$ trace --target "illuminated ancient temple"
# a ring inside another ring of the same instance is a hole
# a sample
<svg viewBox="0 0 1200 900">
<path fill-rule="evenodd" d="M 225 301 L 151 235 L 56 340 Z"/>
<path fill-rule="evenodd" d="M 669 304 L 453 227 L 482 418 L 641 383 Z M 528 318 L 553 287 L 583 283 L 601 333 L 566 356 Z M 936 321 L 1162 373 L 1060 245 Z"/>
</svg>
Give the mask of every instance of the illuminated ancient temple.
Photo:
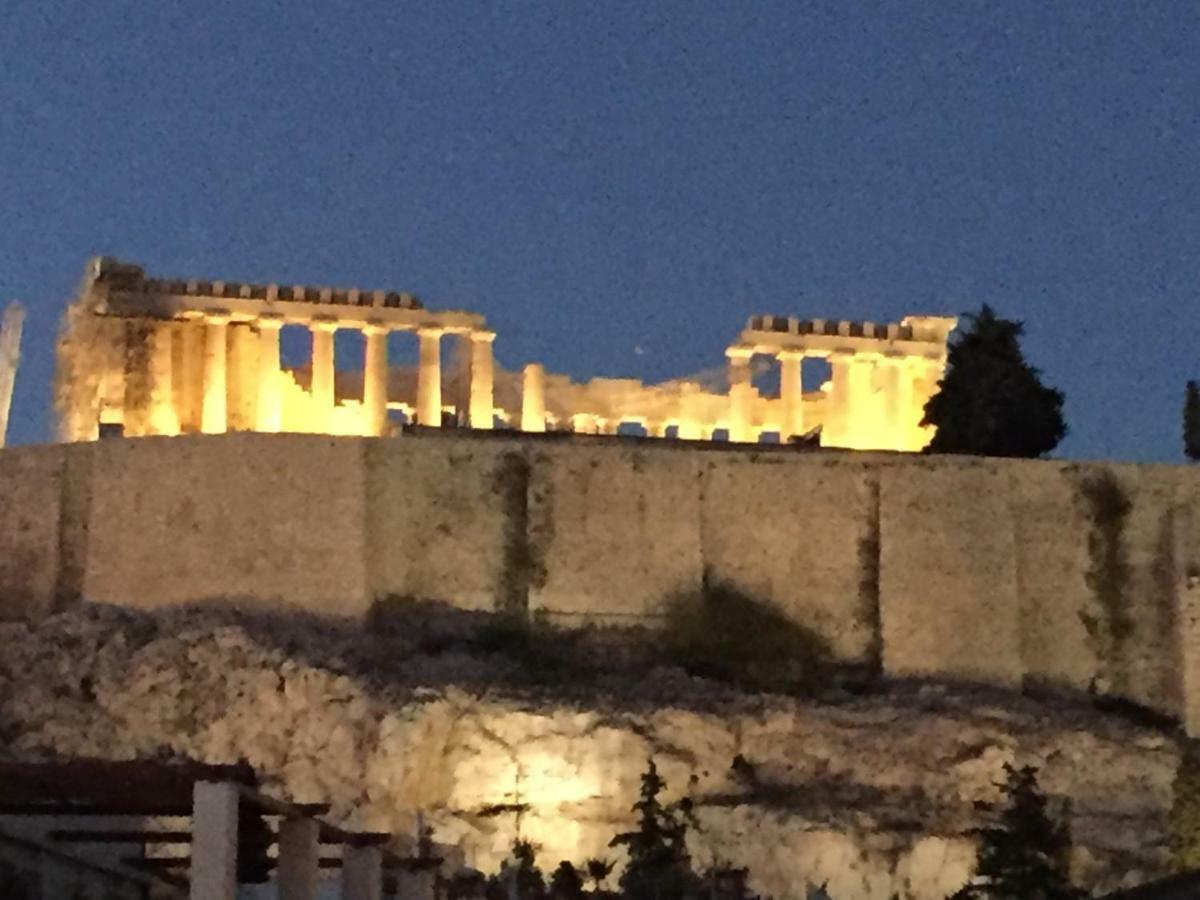
<svg viewBox="0 0 1200 900">
<path fill-rule="evenodd" d="M 648 385 L 636 379 L 597 378 L 581 384 L 532 362 L 517 372 L 506 371 L 493 361 L 494 334 L 479 314 L 458 310 L 433 311 L 409 294 L 380 291 L 149 278 L 140 267 L 100 257 L 90 263 L 78 298 L 68 310 L 58 350 L 57 404 L 62 441 L 93 440 L 104 434 L 135 436 L 252 431 L 387 436 L 406 423 L 429 427 L 508 428 L 529 432 L 558 430 L 597 434 L 633 433 L 684 440 L 787 441 L 808 437 L 826 447 L 918 451 L 930 440 L 931 430 L 920 426 L 922 411 L 942 375 L 953 318 L 909 317 L 891 324 L 754 316 L 726 352 L 727 363 L 715 372 Z M 281 329 L 300 325 L 308 332 L 309 361 L 290 368 L 281 362 Z M 335 358 L 335 332 L 362 334 L 362 371 L 340 369 Z M 390 364 L 388 334 L 414 332 L 419 348 L 415 367 Z M 825 360 L 829 376 L 805 388 L 802 363 L 807 358 Z M 764 395 L 753 379 L 778 361 L 778 395 Z M 452 365 L 443 367 L 443 340 L 448 335 L 456 341 Z"/>
</svg>

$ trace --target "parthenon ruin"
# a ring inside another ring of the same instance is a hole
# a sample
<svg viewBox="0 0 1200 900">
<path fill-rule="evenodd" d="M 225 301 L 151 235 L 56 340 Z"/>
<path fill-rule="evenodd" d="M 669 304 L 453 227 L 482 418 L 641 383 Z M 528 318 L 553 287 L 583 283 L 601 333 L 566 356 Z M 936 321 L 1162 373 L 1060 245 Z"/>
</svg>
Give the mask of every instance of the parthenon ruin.
<svg viewBox="0 0 1200 900">
<path fill-rule="evenodd" d="M 917 451 L 928 443 L 932 432 L 918 424 L 943 372 L 953 317 L 907 317 L 893 324 L 755 316 L 726 351 L 727 362 L 718 373 L 647 384 L 635 379 L 599 378 L 579 384 L 534 362 L 513 373 L 496 365 L 493 355 L 494 334 L 477 312 L 429 310 L 413 296 L 394 292 L 151 278 L 139 267 L 100 257 L 90 261 L 79 296 L 68 311 L 59 345 L 57 400 L 62 441 L 92 440 L 111 432 L 131 436 L 252 431 L 387 436 L 406 423 L 427 427 L 508 428 L 529 432 L 561 430 L 598 434 L 635 433 L 653 437 L 747 443 L 812 439 L 823 447 Z M 308 329 L 309 362 L 288 368 L 281 360 L 281 329 L 294 324 Z M 335 332 L 363 334 L 362 371 L 339 370 L 335 360 Z M 416 367 L 389 365 L 388 334 L 415 331 L 419 344 Z M 779 396 L 766 396 L 753 382 L 767 359 L 779 360 Z M 826 360 L 830 376 L 806 390 L 802 366 L 804 358 Z M 455 363 L 442 367 L 442 336 L 456 337 Z"/>
</svg>

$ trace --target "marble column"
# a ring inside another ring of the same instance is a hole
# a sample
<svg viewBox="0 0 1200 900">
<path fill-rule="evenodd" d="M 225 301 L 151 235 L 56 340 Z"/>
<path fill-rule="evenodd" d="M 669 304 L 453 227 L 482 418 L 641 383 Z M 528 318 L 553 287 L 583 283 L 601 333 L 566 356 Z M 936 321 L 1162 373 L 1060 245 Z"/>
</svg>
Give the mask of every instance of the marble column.
<svg viewBox="0 0 1200 900">
<path fill-rule="evenodd" d="M 912 449 L 920 415 L 914 415 L 912 374 L 906 357 L 883 356 L 878 364 L 882 367 L 883 415 L 887 438 L 887 449 L 898 450 Z"/>
<path fill-rule="evenodd" d="M 849 435 L 849 373 L 852 354 L 845 352 L 832 352 L 828 357 L 830 368 L 830 389 L 828 395 L 820 444 L 824 447 L 847 447 Z"/>
<path fill-rule="evenodd" d="M 282 425 L 282 401 L 280 355 L 280 331 L 283 324 L 282 317 L 265 313 L 258 320 L 259 347 L 258 352 L 258 369 L 257 430 L 261 432 L 280 432 Z"/>
<path fill-rule="evenodd" d="M 729 362 L 729 440 L 733 442 L 750 442 L 752 438 L 752 391 L 750 361 L 753 354 L 752 347 L 729 347 L 725 352 Z"/>
<path fill-rule="evenodd" d="M 310 390 L 316 419 L 310 426 L 319 433 L 331 433 L 334 410 L 336 402 L 335 334 L 339 323 L 328 319 L 317 319 L 310 322 L 311 344 L 311 371 Z"/>
<path fill-rule="evenodd" d="M 802 382 L 802 365 L 804 354 L 801 350 L 781 350 L 778 355 L 780 362 L 780 395 L 783 408 L 782 430 L 780 436 L 781 442 L 786 443 L 793 437 L 801 436 L 804 432 Z"/>
<path fill-rule="evenodd" d="M 180 326 L 181 358 L 176 373 L 180 379 L 180 405 L 182 430 L 190 434 L 201 430 L 204 392 L 205 344 L 205 333 L 206 327 L 202 314 L 193 312 Z"/>
<path fill-rule="evenodd" d="M 442 328 L 418 328 L 419 350 L 419 359 L 416 414 L 418 424 L 427 427 L 441 428 L 442 419 L 441 346 Z"/>
<path fill-rule="evenodd" d="M 173 360 L 175 328 L 174 323 L 168 321 L 154 324 L 149 336 L 149 374 L 150 378 L 149 433 L 160 435 L 177 435 L 180 429 L 179 415 L 175 403 L 174 381 L 176 377 Z"/>
<path fill-rule="evenodd" d="M 470 348 L 468 424 L 473 429 L 489 430 L 493 427 L 494 409 L 494 369 L 493 342 L 496 335 L 491 331 L 474 331 L 469 334 Z"/>
<path fill-rule="evenodd" d="M 365 338 L 365 355 L 363 375 L 363 391 L 362 402 L 364 421 L 364 433 L 368 436 L 383 436 L 386 430 L 387 418 L 387 391 L 388 383 L 387 336 L 388 330 L 384 325 L 369 323 L 361 328 Z"/>
<path fill-rule="evenodd" d="M 210 314 L 205 316 L 205 329 L 203 367 L 203 393 L 201 430 L 206 433 L 224 433 L 227 427 L 227 327 L 231 318 L 224 314 Z"/>
<path fill-rule="evenodd" d="M 701 396 L 699 385 L 691 382 L 686 382 L 680 385 L 679 410 L 679 418 L 676 433 L 677 440 L 699 440 L 702 436 L 702 430 L 701 425 L 703 412 L 700 408 Z"/>
<path fill-rule="evenodd" d="M 541 364 L 531 363 L 524 366 L 523 375 L 521 430 L 527 432 L 545 432 L 546 426 L 544 387 L 544 368 Z"/>
<path fill-rule="evenodd" d="M 854 449 L 876 449 L 885 445 L 884 434 L 886 429 L 881 419 L 879 405 L 874 395 L 873 387 L 876 365 L 876 354 L 856 353 L 851 357 L 848 380 L 848 403 L 846 409 L 849 440 L 848 446 Z"/>
</svg>

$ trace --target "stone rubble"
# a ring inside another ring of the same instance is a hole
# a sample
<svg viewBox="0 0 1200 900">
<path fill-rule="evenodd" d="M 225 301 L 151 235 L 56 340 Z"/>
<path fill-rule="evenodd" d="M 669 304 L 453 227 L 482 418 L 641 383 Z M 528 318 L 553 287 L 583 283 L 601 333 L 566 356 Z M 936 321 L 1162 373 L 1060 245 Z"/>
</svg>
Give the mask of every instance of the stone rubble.
<svg viewBox="0 0 1200 900">
<path fill-rule="evenodd" d="M 742 694 L 663 666 L 627 673 L 605 672 L 581 685 L 524 680 L 518 662 L 406 620 L 361 630 L 333 622 L 201 608 L 152 614 L 87 605 L 33 624 L 0 624 L 0 751 L 11 757 L 83 756 L 115 759 L 187 757 L 211 763 L 248 760 L 270 789 L 295 800 L 332 802 L 332 818 L 356 828 L 389 830 L 408 841 L 420 816 L 455 861 L 492 871 L 518 836 L 534 841 L 547 871 L 561 859 L 618 858 L 606 842 L 632 820 L 629 812 L 648 758 L 655 758 L 674 798 L 688 793 L 696 805 L 695 856 L 749 867 L 755 889 L 776 898 L 803 896 L 803 883 L 824 884 L 834 900 L 941 900 L 964 882 L 974 857 L 969 832 L 982 821 L 975 803 L 997 798 L 996 781 L 1005 762 L 1033 764 L 1054 808 L 1069 810 L 1077 876 L 1091 887 L 1135 883 L 1165 871 L 1166 825 L 1179 753 L 1174 735 L 1072 702 L 1042 702 L 1012 694 L 928 683 L 891 685 L 879 692 L 811 699 Z"/>
</svg>

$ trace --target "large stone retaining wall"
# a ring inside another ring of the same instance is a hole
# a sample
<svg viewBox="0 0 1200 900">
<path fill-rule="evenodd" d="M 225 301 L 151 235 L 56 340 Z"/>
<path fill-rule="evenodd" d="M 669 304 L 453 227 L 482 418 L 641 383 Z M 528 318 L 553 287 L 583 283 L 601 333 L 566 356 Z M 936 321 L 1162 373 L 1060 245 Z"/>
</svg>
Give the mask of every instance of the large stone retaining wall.
<svg viewBox="0 0 1200 900">
<path fill-rule="evenodd" d="M 521 437 L 448 432 L 385 440 L 254 434 L 120 440 L 0 450 L 0 613 L 9 618 L 38 616 L 82 599 L 145 607 L 224 602 L 360 617 L 381 597 L 437 600 L 469 609 L 541 609 L 564 621 L 627 623 L 652 620 L 668 596 L 722 580 L 776 603 L 792 617 L 822 634 L 842 659 L 880 665 L 889 675 L 945 677 L 1118 694 L 1181 718 L 1192 733 L 1200 729 L 1200 471 L 1190 468 L 709 447 L 590 438 Z"/>
</svg>

